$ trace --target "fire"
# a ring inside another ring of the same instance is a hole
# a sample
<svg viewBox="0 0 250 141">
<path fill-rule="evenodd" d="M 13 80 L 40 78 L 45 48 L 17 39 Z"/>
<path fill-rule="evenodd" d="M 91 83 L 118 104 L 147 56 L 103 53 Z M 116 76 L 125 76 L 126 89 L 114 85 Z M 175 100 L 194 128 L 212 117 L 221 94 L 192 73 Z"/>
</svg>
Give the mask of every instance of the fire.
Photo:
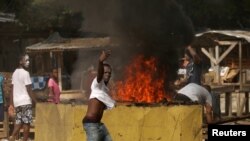
<svg viewBox="0 0 250 141">
<path fill-rule="evenodd" d="M 160 74 L 161 73 L 157 70 L 156 63 L 157 59 L 153 57 L 146 59 L 141 55 L 140 55 L 136 57 L 135 57 L 131 64 L 126 67 L 125 70 L 125 79 L 126 80 L 117 82 L 116 96 L 117 100 L 122 101 L 141 103 L 155 103 L 160 102 L 165 98 L 164 83 L 164 73 Z"/>
</svg>

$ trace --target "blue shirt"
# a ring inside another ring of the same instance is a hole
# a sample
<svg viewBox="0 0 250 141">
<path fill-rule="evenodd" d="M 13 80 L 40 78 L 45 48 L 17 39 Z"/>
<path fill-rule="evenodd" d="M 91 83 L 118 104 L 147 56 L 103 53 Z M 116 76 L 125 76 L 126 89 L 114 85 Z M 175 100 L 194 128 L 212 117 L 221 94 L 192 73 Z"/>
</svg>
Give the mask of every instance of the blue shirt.
<svg viewBox="0 0 250 141">
<path fill-rule="evenodd" d="M 1 75 L 0 76 L 0 103 L 3 103 L 3 89 L 2 89 L 4 77 Z"/>
<path fill-rule="evenodd" d="M 190 83 L 194 83 L 200 85 L 201 85 L 201 79 L 202 69 L 202 65 L 201 61 L 199 64 L 196 64 L 191 60 L 189 64 L 188 64 L 186 68 L 186 71 L 187 75 L 186 73 L 188 80 L 188 84 Z"/>
</svg>

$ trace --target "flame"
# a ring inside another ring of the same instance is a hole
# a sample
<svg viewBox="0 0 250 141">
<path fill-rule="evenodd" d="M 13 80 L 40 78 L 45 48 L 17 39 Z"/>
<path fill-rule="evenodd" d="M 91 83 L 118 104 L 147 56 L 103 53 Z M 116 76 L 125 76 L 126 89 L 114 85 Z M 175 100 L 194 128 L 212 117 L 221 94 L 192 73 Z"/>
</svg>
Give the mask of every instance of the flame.
<svg viewBox="0 0 250 141">
<path fill-rule="evenodd" d="M 164 83 L 164 73 L 160 74 L 161 73 L 157 70 L 156 63 L 156 58 L 152 57 L 148 59 L 145 59 L 142 55 L 138 55 L 140 56 L 135 57 L 131 64 L 126 67 L 125 70 L 125 80 L 123 81 L 118 81 L 116 85 L 116 99 L 120 101 L 134 102 L 141 103 L 155 103 L 160 102 L 165 98 Z"/>
</svg>

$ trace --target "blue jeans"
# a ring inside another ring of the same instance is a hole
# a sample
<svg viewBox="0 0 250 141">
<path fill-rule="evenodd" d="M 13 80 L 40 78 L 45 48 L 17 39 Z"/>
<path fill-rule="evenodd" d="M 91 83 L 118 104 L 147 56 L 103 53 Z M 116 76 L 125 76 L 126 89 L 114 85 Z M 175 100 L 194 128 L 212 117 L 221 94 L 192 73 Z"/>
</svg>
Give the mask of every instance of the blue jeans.
<svg viewBox="0 0 250 141">
<path fill-rule="evenodd" d="M 86 133 L 87 139 L 87 141 L 112 141 L 111 137 L 106 127 L 103 123 L 83 123 L 83 126 Z"/>
</svg>

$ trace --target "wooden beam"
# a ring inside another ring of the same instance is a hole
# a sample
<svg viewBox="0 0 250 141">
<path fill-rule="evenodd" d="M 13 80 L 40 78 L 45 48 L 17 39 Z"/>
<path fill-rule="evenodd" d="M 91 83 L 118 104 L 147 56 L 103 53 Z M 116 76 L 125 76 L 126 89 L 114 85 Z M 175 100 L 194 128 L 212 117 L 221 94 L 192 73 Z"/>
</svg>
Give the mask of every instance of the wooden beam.
<svg viewBox="0 0 250 141">
<path fill-rule="evenodd" d="M 215 59 L 212 55 L 212 54 L 209 53 L 205 48 L 201 48 L 201 51 L 211 60 L 214 64 L 218 64 L 217 63 Z"/>
<path fill-rule="evenodd" d="M 231 52 L 235 47 L 237 43 L 232 43 L 234 44 L 231 44 L 229 48 L 220 56 L 218 62 L 217 61 L 218 64 Z"/>
<path fill-rule="evenodd" d="M 219 45 L 226 45 L 237 44 L 237 41 L 215 41 L 218 42 Z"/>
<path fill-rule="evenodd" d="M 215 68 L 216 72 L 216 82 L 219 83 L 220 83 L 220 67 L 218 62 L 219 58 L 219 46 L 215 46 L 215 56 L 216 64 Z"/>
<path fill-rule="evenodd" d="M 214 59 L 214 52 L 212 47 L 209 47 L 209 53 Z M 214 68 L 214 64 L 210 59 L 210 64 L 212 68 Z"/>
<path fill-rule="evenodd" d="M 242 79 L 243 81 L 242 76 L 242 46 L 240 41 L 239 44 L 239 70 L 240 68 L 239 73 L 239 81 L 240 85 L 240 89 L 241 91 L 243 86 L 242 85 L 243 82 Z"/>
<path fill-rule="evenodd" d="M 57 53 L 56 57 L 57 55 L 57 63 L 58 67 L 57 65 L 58 69 L 58 80 L 60 91 L 62 91 L 62 66 L 63 68 L 62 64 L 63 60 L 62 61 L 63 56 L 62 58 L 62 52 L 58 52 L 60 53 Z"/>
<path fill-rule="evenodd" d="M 249 92 L 245 92 L 245 97 L 246 101 L 245 106 L 245 113 L 248 114 L 249 112 Z"/>
<path fill-rule="evenodd" d="M 213 122 L 212 124 L 223 124 L 231 122 L 237 122 L 237 121 L 246 119 L 250 118 L 250 114 L 246 114 L 248 115 L 238 116 L 240 117 L 234 117 L 223 119 L 222 119 L 218 121 Z M 207 127 L 207 124 L 205 124 L 202 126 L 203 128 Z"/>
</svg>

